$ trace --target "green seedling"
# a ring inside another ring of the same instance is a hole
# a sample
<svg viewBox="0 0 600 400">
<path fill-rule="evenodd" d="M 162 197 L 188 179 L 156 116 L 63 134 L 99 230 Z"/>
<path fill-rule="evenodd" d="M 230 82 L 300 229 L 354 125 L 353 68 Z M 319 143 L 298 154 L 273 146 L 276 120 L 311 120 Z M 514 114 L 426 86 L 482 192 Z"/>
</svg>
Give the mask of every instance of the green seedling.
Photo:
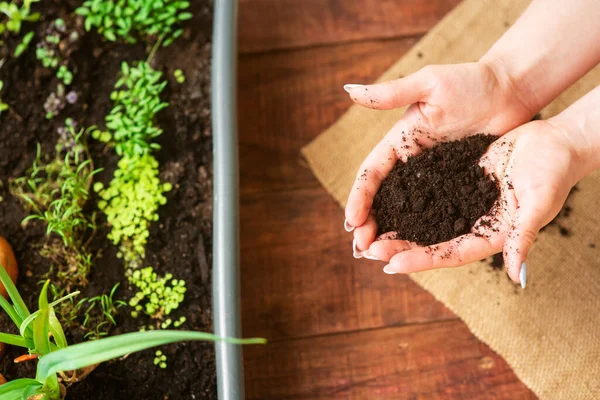
<svg viewBox="0 0 600 400">
<path fill-rule="evenodd" d="M 85 285 L 92 262 L 92 257 L 88 245 L 96 229 L 94 214 L 88 217 L 83 208 L 89 197 L 89 191 L 93 178 L 100 170 L 94 168 L 82 131 L 76 134 L 72 127 L 68 127 L 69 134 L 57 143 L 54 158 L 49 161 L 43 156 L 39 144 L 36 158 L 31 168 L 27 170 L 26 175 L 11 182 L 11 192 L 22 200 L 29 214 L 23 221 L 23 225 L 35 219 L 44 222 L 49 240 L 42 249 L 41 254 L 55 263 L 58 267 L 57 278 L 63 283 L 59 286 L 66 288 Z M 55 234 L 60 240 L 52 240 Z"/>
<path fill-rule="evenodd" d="M 162 134 L 162 130 L 155 125 L 154 120 L 157 113 L 169 105 L 160 100 L 160 94 L 167 85 L 167 81 L 161 81 L 162 73 L 153 69 L 147 62 L 139 62 L 133 67 L 123 61 L 121 68 L 121 76 L 115 85 L 115 89 L 110 96 L 115 104 L 106 119 L 106 126 L 110 133 L 97 130 L 92 134 L 94 138 L 102 140 L 114 146 L 118 155 L 125 156 L 144 155 L 161 147 L 151 141 Z"/>
<path fill-rule="evenodd" d="M 4 267 L 0 266 L 0 280 L 6 289 L 12 304 L 0 295 L 0 306 L 7 314 L 19 331 L 19 335 L 0 332 L 0 341 L 7 344 L 26 348 L 30 355 L 37 357 L 67 346 L 67 341 L 62 328 L 54 312 L 54 306 L 80 293 L 75 292 L 48 304 L 47 295 L 49 280 L 44 284 L 39 297 L 39 310 L 33 313 L 30 312 Z"/>
<path fill-rule="evenodd" d="M 8 2 L 4 1 L 0 2 L 0 13 L 4 14 L 8 19 L 6 22 L 0 23 L 0 34 L 6 31 L 19 35 L 23 22 L 35 22 L 39 20 L 40 14 L 31 12 L 31 4 L 39 2 L 41 0 L 24 0 L 20 8 L 15 2 Z"/>
<path fill-rule="evenodd" d="M 28 32 L 23 38 L 20 44 L 17 45 L 14 52 L 14 57 L 17 58 L 21 56 L 28 48 L 30 43 L 33 38 L 34 34 L 34 32 Z"/>
<path fill-rule="evenodd" d="M 20 335 L 1 333 L 0 340 L 8 344 L 28 349 L 30 354 L 23 359 L 39 358 L 35 378 L 22 378 L 0 385 L 0 398 L 7 400 L 61 400 L 65 398 L 67 389 L 63 384 L 73 384 L 92 371 L 100 363 L 135 352 L 170 343 L 195 340 L 210 341 L 223 341 L 234 344 L 264 344 L 267 340 L 259 338 L 241 339 L 219 337 L 208 333 L 188 331 L 151 331 L 130 333 L 68 346 L 64 332 L 53 311 L 54 303 L 48 303 L 47 294 L 49 281 L 43 286 L 39 299 L 39 310 L 34 313 L 30 313 L 6 271 L 0 265 L 0 280 L 4 285 L 13 303 L 12 305 L 0 295 L 0 305 L 19 329 Z M 83 376 L 76 373 L 83 370 Z M 160 362 L 166 362 L 161 359 L 162 353 L 159 357 Z"/>
<path fill-rule="evenodd" d="M 59 63 L 61 59 L 55 55 L 55 50 L 49 50 L 44 47 L 37 47 L 36 50 L 36 58 L 43 63 L 41 64 L 46 68 L 53 68 L 51 69 L 57 68 Z"/>
<path fill-rule="evenodd" d="M 118 312 L 119 308 L 123 307 L 127 305 L 124 301 L 114 299 L 115 294 L 120 284 L 116 284 L 111 290 L 109 294 L 105 294 L 91 298 L 79 303 L 82 306 L 87 306 L 85 313 L 85 317 L 82 326 L 89 331 L 85 334 L 84 338 L 94 340 L 108 335 L 111 326 L 116 326 L 116 322 L 114 318 Z"/>
<path fill-rule="evenodd" d="M 118 168 L 109 186 L 105 189 L 99 184 L 95 186 L 101 198 L 98 204 L 99 208 L 103 211 L 111 228 L 108 238 L 116 245 L 120 247 L 119 257 L 124 259 L 128 264 L 135 263 L 144 257 L 145 252 L 144 248 L 148 238 L 150 223 L 158 220 L 158 207 L 167 202 L 163 194 L 171 189 L 171 184 L 162 184 L 158 176 L 158 163 L 152 155 L 147 154 L 142 156 L 124 157 L 118 162 Z"/>
<path fill-rule="evenodd" d="M 183 71 L 180 69 L 176 69 L 174 72 L 174 76 L 177 82 L 181 84 L 183 84 L 184 83 L 186 79 L 184 73 L 183 75 Z"/>
<path fill-rule="evenodd" d="M 140 39 L 148 41 L 164 39 L 162 45 L 167 46 L 183 34 L 183 30 L 179 26 L 180 22 L 192 19 L 192 14 L 186 11 L 190 5 L 190 1 L 174 0 L 162 0 L 158 2 L 154 0 L 87 0 L 75 12 L 85 17 L 85 30 L 90 31 L 93 27 L 108 40 L 113 42 L 119 40 L 129 43 L 136 43 Z"/>
<path fill-rule="evenodd" d="M 161 147 L 152 141 L 163 132 L 154 122 L 155 114 L 169 105 L 160 100 L 160 94 L 166 86 L 166 81 L 161 81 L 162 74 L 152 69 L 147 62 L 139 62 L 133 67 L 126 63 L 121 65 L 121 76 L 115 85 L 115 89 L 110 95 L 115 104 L 106 119 L 107 132 L 96 129 L 92 132 L 93 137 L 112 146 L 121 157 L 113 178 L 108 187 L 97 184 L 94 189 L 98 192 L 101 198 L 98 205 L 105 214 L 111 229 L 108 237 L 120 248 L 119 256 L 125 260 L 128 266 L 139 267 L 139 260 L 144 259 L 144 248 L 149 235 L 150 222 L 158 220 L 158 207 L 166 203 L 165 193 L 172 189 L 170 184 L 160 182 L 158 161 L 149 153 Z"/>
<path fill-rule="evenodd" d="M 170 315 L 172 311 L 176 310 L 184 299 L 184 296 L 187 291 L 185 281 L 174 279 L 172 274 L 167 274 L 163 277 L 159 277 L 152 267 L 146 267 L 146 268 L 135 270 L 128 275 L 129 282 L 139 290 L 129 301 L 129 306 L 132 307 L 131 316 L 136 319 L 140 313 L 144 313 L 154 319 L 160 320 L 164 317 Z M 168 328 L 172 323 L 169 318 L 160 324 L 162 329 Z"/>
<path fill-rule="evenodd" d="M 72 83 L 73 79 L 73 73 L 68 70 L 67 66 L 63 65 L 61 65 L 58 70 L 56 74 L 57 78 L 61 79 L 66 86 L 70 85 Z"/>
</svg>

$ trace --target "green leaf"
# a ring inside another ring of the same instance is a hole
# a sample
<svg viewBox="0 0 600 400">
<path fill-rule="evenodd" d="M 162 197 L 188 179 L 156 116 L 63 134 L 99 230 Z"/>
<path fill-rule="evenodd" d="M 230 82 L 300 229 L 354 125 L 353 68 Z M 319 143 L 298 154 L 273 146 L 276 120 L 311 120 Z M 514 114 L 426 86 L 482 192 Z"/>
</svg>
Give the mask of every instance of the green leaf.
<svg viewBox="0 0 600 400">
<path fill-rule="evenodd" d="M 18 329 L 23 321 L 18 314 L 13 306 L 2 296 L 0 296 L 0 306 L 9 316 Z"/>
<path fill-rule="evenodd" d="M 29 343 L 22 337 L 18 335 L 4 333 L 0 332 L 0 341 L 1 343 L 5 343 L 9 345 L 19 346 L 20 347 L 29 348 Z"/>
<path fill-rule="evenodd" d="M 37 311 L 33 313 L 25 319 L 24 319 L 19 328 L 20 330 L 20 334 L 24 336 L 25 330 L 32 321 L 36 318 L 40 311 L 39 309 L 38 311 Z M 80 294 L 80 291 L 76 291 L 74 292 L 69 294 L 49 304 L 49 307 L 52 308 L 58 304 Z"/>
<path fill-rule="evenodd" d="M 25 378 L 14 380 L 0 386 L 0 397 L 4 400 L 21 400 L 25 398 L 25 394 L 30 393 L 32 389 L 36 390 L 41 389 L 42 385 L 39 381 L 33 379 Z"/>
<path fill-rule="evenodd" d="M 178 15 L 178 19 L 181 21 L 183 21 L 191 19 L 193 16 L 193 14 L 189 12 L 183 12 Z"/>
<path fill-rule="evenodd" d="M 30 313 L 28 309 L 14 284 L 6 271 L 2 265 L 0 265 L 0 281 L 5 288 L 14 305 L 16 311 L 20 318 L 24 319 L 28 317 Z"/>
<path fill-rule="evenodd" d="M 84 7 L 80 7 L 76 9 L 75 13 L 81 16 L 87 16 L 90 12 L 90 10 L 88 8 Z"/>
<path fill-rule="evenodd" d="M 256 338 L 247 339 L 221 338 L 212 334 L 201 332 L 163 330 L 165 331 L 151 331 L 130 333 L 78 344 L 67 347 L 45 355 L 40 358 L 37 370 L 36 379 L 43 382 L 50 376 L 61 371 L 75 370 L 99 363 L 131 353 L 157 346 L 174 342 L 196 340 L 221 341 L 234 344 L 266 344 L 266 339 Z"/>
<path fill-rule="evenodd" d="M 34 321 L 33 333 L 33 337 L 35 348 L 33 352 L 37 354 L 44 355 L 50 353 L 51 349 L 50 347 L 49 330 L 49 307 L 47 297 L 47 292 L 50 281 L 48 280 L 44 285 L 40 294 L 39 301 L 39 313 Z"/>
<path fill-rule="evenodd" d="M 64 348 L 68 346 L 67 340 L 65 336 L 64 331 L 53 309 L 50 307 L 49 320 L 49 324 L 50 330 L 58 348 Z"/>
<path fill-rule="evenodd" d="M 104 36 L 110 41 L 116 41 L 116 36 L 112 30 L 108 29 L 104 32 Z"/>
</svg>

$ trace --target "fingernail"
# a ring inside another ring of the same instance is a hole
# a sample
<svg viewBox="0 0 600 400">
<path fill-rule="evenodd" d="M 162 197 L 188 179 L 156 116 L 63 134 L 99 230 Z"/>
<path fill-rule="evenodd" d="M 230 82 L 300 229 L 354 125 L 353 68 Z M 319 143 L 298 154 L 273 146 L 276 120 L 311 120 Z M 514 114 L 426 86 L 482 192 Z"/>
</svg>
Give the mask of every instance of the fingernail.
<svg viewBox="0 0 600 400">
<path fill-rule="evenodd" d="M 521 266 L 520 272 L 519 275 L 520 282 L 523 289 L 526 287 L 527 276 L 526 271 L 526 264 L 524 261 Z"/>
<path fill-rule="evenodd" d="M 355 228 L 355 227 L 349 224 L 345 218 L 344 225 L 344 229 L 348 232 L 352 232 Z"/>
<path fill-rule="evenodd" d="M 358 259 L 362 258 L 362 254 L 361 251 L 358 250 L 356 244 L 356 239 L 353 239 L 353 254 L 354 258 Z"/>
<path fill-rule="evenodd" d="M 366 250 L 362 252 L 362 256 L 367 259 L 372 260 L 379 261 L 379 259 L 371 254 L 369 251 L 370 250 Z"/>
<path fill-rule="evenodd" d="M 344 90 L 349 93 L 351 89 L 364 86 L 365 85 L 359 84 L 348 84 L 344 85 Z"/>
<path fill-rule="evenodd" d="M 392 270 L 389 264 L 387 265 L 383 268 L 383 272 L 387 274 L 396 274 L 396 272 Z"/>
</svg>

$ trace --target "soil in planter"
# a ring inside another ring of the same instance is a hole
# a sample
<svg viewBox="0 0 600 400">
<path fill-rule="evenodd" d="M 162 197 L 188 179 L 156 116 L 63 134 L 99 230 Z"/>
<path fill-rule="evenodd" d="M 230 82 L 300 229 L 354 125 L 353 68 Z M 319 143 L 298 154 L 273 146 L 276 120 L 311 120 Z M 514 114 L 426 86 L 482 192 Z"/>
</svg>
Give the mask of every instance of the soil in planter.
<svg viewBox="0 0 600 400">
<path fill-rule="evenodd" d="M 405 163 L 399 161 L 384 181 L 375 197 L 373 207 L 376 211 L 376 219 L 379 235 L 388 232 L 395 232 L 399 239 L 408 240 L 423 245 L 430 245 L 446 241 L 469 232 L 476 221 L 488 212 L 498 198 L 500 193 L 496 183 L 477 163 L 488 147 L 497 138 L 489 135 L 479 134 L 456 141 L 442 143 L 413 157 L 409 157 Z"/>
<path fill-rule="evenodd" d="M 171 273 L 178 279 L 185 279 L 187 287 L 186 299 L 176 312 L 188 319 L 180 329 L 212 331 L 210 266 L 212 255 L 212 174 L 210 108 L 210 46 L 212 26 L 212 0 L 192 1 L 193 19 L 185 23 L 185 33 L 168 48 L 160 48 L 152 62 L 154 68 L 163 72 L 169 83 L 161 98 L 171 105 L 158 114 L 158 124 L 165 132 L 157 139 L 162 149 L 155 154 L 160 164 L 162 180 L 172 183 L 174 189 L 166 194 L 168 202 L 159 209 L 160 219 L 151 225 L 151 233 L 146 249 L 145 265 L 153 266 L 159 274 Z M 50 22 L 59 17 L 68 22 L 72 20 L 72 12 L 82 2 L 68 0 L 37 3 L 33 10 L 42 12 L 43 20 L 35 24 L 26 25 L 28 30 L 36 30 L 36 35 L 31 47 L 20 59 L 7 61 L 0 70 L 0 79 L 4 80 L 3 100 L 13 108 L 0 117 L 0 175 L 3 185 L 0 189 L 0 232 L 12 245 L 20 266 L 19 289 L 29 307 L 35 310 L 41 282 L 52 263 L 39 255 L 39 249 L 45 238 L 45 227 L 35 221 L 22 228 L 21 221 L 26 215 L 20 202 L 8 193 L 8 180 L 22 176 L 32 164 L 38 141 L 44 153 L 51 154 L 58 137 L 57 129 L 64 126 L 64 117 L 71 117 L 83 128 L 97 123 L 102 126 L 112 104 L 109 97 L 123 61 L 146 60 L 148 52 L 143 44 L 129 45 L 108 43 L 94 32 L 83 34 L 80 44 L 70 57 L 75 80 L 70 88 L 77 92 L 78 102 L 66 106 L 58 118 L 46 120 L 43 103 L 56 86 L 57 79 L 35 59 L 35 44 L 44 34 Z M 161 347 L 168 358 L 166 370 L 154 365 L 154 349 L 134 354 L 123 359 L 102 364 L 85 380 L 70 387 L 67 398 L 73 400 L 114 399 L 216 399 L 216 385 L 213 343 L 192 342 Z M 116 298 L 127 299 L 133 294 L 124 275 L 123 261 L 116 257 L 117 248 L 105 237 L 108 231 L 101 216 L 98 231 L 92 244 L 92 250 L 99 253 L 89 277 L 90 283 L 79 297 L 89 297 L 109 292 L 115 283 L 121 282 Z M 96 166 L 106 168 L 96 179 L 108 185 L 119 157 L 99 142 L 89 139 L 91 154 Z M 35 361 L 18 364 L 12 362 L 24 350 L 12 347 L 0 363 L 0 372 L 8 379 L 35 376 Z M 121 309 L 111 334 L 136 331 L 142 326 L 153 323 L 149 318 L 130 318 L 128 309 Z M 0 313 L 0 332 L 14 332 L 14 328 L 4 313 Z M 76 328 L 67 331 L 71 344 L 83 341 L 83 332 Z M 187 80 L 179 85 L 173 77 L 174 69 L 182 69 Z M 86 204 L 90 211 L 97 210 L 95 197 Z M 0 59 L 14 46 L 8 45 L 0 48 Z"/>
</svg>

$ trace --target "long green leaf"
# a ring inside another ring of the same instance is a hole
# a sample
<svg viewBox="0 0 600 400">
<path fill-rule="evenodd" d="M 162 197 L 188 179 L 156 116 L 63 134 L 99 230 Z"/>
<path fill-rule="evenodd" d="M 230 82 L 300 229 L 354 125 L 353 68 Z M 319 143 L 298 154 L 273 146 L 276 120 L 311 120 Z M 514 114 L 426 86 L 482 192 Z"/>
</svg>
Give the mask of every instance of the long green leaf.
<svg viewBox="0 0 600 400">
<path fill-rule="evenodd" d="M 174 342 L 194 340 L 223 341 L 235 344 L 264 344 L 267 340 L 260 338 L 243 339 L 227 338 L 221 338 L 212 334 L 200 332 L 162 330 L 130 333 L 73 345 L 42 356 L 38 364 L 36 379 L 43 382 L 51 375 L 61 371 L 75 370 L 99 363 L 131 353 L 157 346 Z"/>
<path fill-rule="evenodd" d="M 47 299 L 47 292 L 50 281 L 48 280 L 44 285 L 40 294 L 39 301 L 39 314 L 35 319 L 33 325 L 33 339 L 35 347 L 34 353 L 41 355 L 44 355 L 50 353 L 49 323 L 49 307 Z"/>
<path fill-rule="evenodd" d="M 16 311 L 14 307 L 2 296 L 0 294 L 0 307 L 6 312 L 17 327 L 19 327 L 23 321 Z"/>
<path fill-rule="evenodd" d="M 42 387 L 42 384 L 36 380 L 27 378 L 24 378 L 11 381 L 0 386 L 0 398 L 3 400 L 21 400 L 24 394 L 28 392 L 32 393 L 28 389 L 38 389 Z"/>
<path fill-rule="evenodd" d="M 25 331 L 29 326 L 34 319 L 36 318 L 39 313 L 39 310 L 31 314 L 26 318 L 23 321 L 19 326 L 21 336 L 25 336 Z M 52 308 L 61 302 L 71 298 L 80 294 L 80 291 L 76 291 L 74 292 L 69 294 L 49 304 L 49 307 Z"/>
<path fill-rule="evenodd" d="M 53 309 L 50 307 L 49 314 L 49 326 L 50 330 L 58 348 L 63 348 L 68 346 L 67 340 L 63 329 Z"/>
<path fill-rule="evenodd" d="M 18 335 L 4 333 L 0 332 L 0 343 L 5 343 L 9 345 L 12 345 L 21 347 L 28 348 L 28 344 L 26 340 L 22 337 Z"/>
<path fill-rule="evenodd" d="M 2 265 L 0 265 L 0 282 L 2 283 L 10 297 L 19 316 L 23 319 L 30 315 L 29 311 L 18 291 L 8 274 Z"/>
</svg>

